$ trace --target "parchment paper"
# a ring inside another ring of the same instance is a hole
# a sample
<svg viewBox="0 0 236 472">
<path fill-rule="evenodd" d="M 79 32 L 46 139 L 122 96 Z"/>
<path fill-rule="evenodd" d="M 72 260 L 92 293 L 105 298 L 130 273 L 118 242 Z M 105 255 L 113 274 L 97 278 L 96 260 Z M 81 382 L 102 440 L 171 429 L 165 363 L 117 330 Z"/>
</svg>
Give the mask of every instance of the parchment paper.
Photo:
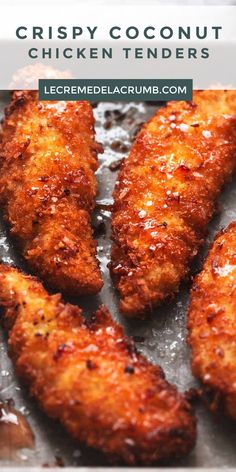
<svg viewBox="0 0 236 472">
<path fill-rule="evenodd" d="M 98 256 L 101 263 L 104 280 L 104 287 L 99 296 L 89 299 L 89 303 L 85 298 L 75 301 L 83 307 L 88 317 L 101 302 L 108 307 L 116 320 L 123 325 L 126 333 L 135 337 L 138 349 L 153 362 L 161 365 L 169 381 L 175 383 L 182 392 L 197 385 L 191 374 L 189 350 L 186 343 L 186 309 L 188 302 L 190 282 L 182 285 L 180 292 L 174 301 L 156 309 L 148 321 L 137 321 L 127 322 L 118 312 L 117 303 L 118 299 L 109 276 L 107 265 L 109 261 L 110 244 L 110 208 L 105 206 L 112 203 L 112 192 L 117 173 L 110 170 L 109 165 L 126 155 L 132 139 L 139 126 L 155 113 L 158 104 L 110 103 L 101 103 L 94 107 L 96 122 L 97 139 L 103 144 L 105 151 L 100 157 L 100 168 L 97 173 L 99 184 L 98 207 L 94 220 L 97 231 L 102 229 L 101 221 L 105 222 L 106 230 L 98 237 Z M 108 466 L 106 459 L 100 454 L 73 442 L 61 426 L 47 418 L 39 409 L 36 403 L 30 399 L 27 392 L 16 377 L 12 364 L 8 357 L 5 336 L 1 331 L 0 336 L 0 399 L 13 398 L 17 409 L 25 414 L 35 435 L 36 441 L 34 450 L 21 450 L 17 454 L 10 452 L 8 457 L 0 462 L 0 468 L 4 466 L 15 466 L 20 467 L 64 464 L 66 466 Z M 181 467 L 232 467 L 236 466 L 235 426 L 223 418 L 214 418 L 202 404 L 197 408 L 198 424 L 198 438 L 196 447 L 190 456 L 180 462 L 170 465 Z M 209 234 L 207 242 L 196 265 L 200 267 L 204 252 L 217 231 L 236 218 L 236 186 L 232 183 L 223 191 L 217 214 L 209 226 Z M 11 240 L 0 217 L 0 257 L 2 261 L 26 268 Z M 0 113 L 2 113 L 8 99 L 8 93 L 0 93 Z"/>
</svg>

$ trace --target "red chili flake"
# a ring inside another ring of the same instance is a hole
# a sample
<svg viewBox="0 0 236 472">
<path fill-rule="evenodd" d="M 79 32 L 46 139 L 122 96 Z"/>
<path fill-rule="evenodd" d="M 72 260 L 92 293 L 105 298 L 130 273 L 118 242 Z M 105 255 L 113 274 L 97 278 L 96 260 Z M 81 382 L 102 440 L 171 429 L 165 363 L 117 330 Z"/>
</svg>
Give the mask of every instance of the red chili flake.
<svg viewBox="0 0 236 472">
<path fill-rule="evenodd" d="M 63 353 L 67 352 L 71 352 L 72 351 L 72 347 L 66 344 L 67 343 L 62 343 L 58 348 L 55 354 L 53 355 L 53 359 L 56 361 L 61 357 Z"/>
<path fill-rule="evenodd" d="M 93 370 L 97 368 L 97 366 L 92 360 L 88 359 L 87 361 L 86 359 L 86 366 L 89 370 Z"/>
<path fill-rule="evenodd" d="M 117 140 L 115 141 L 113 141 L 111 145 L 111 149 L 115 151 L 124 153 L 128 152 L 129 149 L 127 145 L 122 143 L 121 141 Z"/>
<path fill-rule="evenodd" d="M 112 122 L 109 120 L 107 120 L 104 124 L 103 126 L 105 130 L 109 130 L 112 126 Z"/>
<path fill-rule="evenodd" d="M 117 160 L 111 163 L 109 166 L 110 171 L 113 171 L 111 172 L 119 170 L 121 166 L 124 161 L 124 158 Z"/>
<path fill-rule="evenodd" d="M 133 366 L 129 365 L 127 365 L 124 370 L 124 372 L 130 374 L 134 374 L 135 370 Z"/>
<path fill-rule="evenodd" d="M 202 398 L 203 393 L 202 389 L 198 388 L 191 387 L 191 388 L 186 391 L 184 395 L 186 399 L 189 403 L 194 403 L 198 400 Z"/>
<path fill-rule="evenodd" d="M 42 176 L 37 179 L 40 181 L 45 182 L 50 178 L 47 176 Z"/>
</svg>

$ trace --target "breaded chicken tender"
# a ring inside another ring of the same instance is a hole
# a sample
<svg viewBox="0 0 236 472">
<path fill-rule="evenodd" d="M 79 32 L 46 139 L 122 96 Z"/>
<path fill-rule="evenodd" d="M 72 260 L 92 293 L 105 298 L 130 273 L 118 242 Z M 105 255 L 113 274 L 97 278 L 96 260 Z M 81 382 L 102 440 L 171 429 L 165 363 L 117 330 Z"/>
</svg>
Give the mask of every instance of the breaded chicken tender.
<svg viewBox="0 0 236 472">
<path fill-rule="evenodd" d="M 37 93 L 29 91 L 13 92 L 12 102 L 6 111 L 6 115 L 2 128 L 2 142 L 0 148 L 0 202 L 4 210 L 5 217 L 10 224 L 11 232 L 19 243 L 22 254 L 28 261 L 30 268 L 54 288 L 73 295 L 96 293 L 102 288 L 102 281 L 96 257 L 96 248 L 90 221 L 97 190 L 97 184 L 94 173 L 97 168 L 97 154 L 102 148 L 94 141 L 94 119 L 91 105 L 87 102 L 39 102 Z"/>
<path fill-rule="evenodd" d="M 194 375 L 200 379 L 203 383 L 207 387 L 214 393 L 215 407 L 222 406 L 226 413 L 236 420 L 236 221 L 224 231 L 218 234 L 210 250 L 201 273 L 197 276 L 192 290 L 188 321 L 189 333 L 189 343 L 192 349 L 192 368 Z"/>
<path fill-rule="evenodd" d="M 185 455 L 192 449 L 196 437 L 195 420 L 191 407 L 182 395 L 164 379 L 164 374 L 158 366 L 153 366 L 141 355 L 136 352 L 133 342 L 125 337 L 121 328 L 114 322 L 105 308 L 100 308 L 91 322 L 86 323 L 78 307 L 63 303 L 59 295 L 49 295 L 35 278 L 24 275 L 14 268 L 0 265 L 0 303 L 4 310 L 4 323 L 9 330 L 9 347 L 15 363 L 17 373 L 29 384 L 31 393 L 39 402 L 43 410 L 51 417 L 59 420 L 74 438 L 105 453 L 110 458 L 130 464 L 148 464 L 157 461 Z"/>
<path fill-rule="evenodd" d="M 193 102 L 172 102 L 160 110 L 143 128 L 138 135 L 129 155 L 122 166 L 114 193 L 114 209 L 112 222 L 113 240 L 111 271 L 121 297 L 120 310 L 128 316 L 144 316 L 144 313 L 178 291 L 180 282 L 188 273 L 190 262 L 197 253 L 206 231 L 207 224 L 213 215 L 215 201 L 224 183 L 230 177 L 236 166 L 236 91 L 201 91 L 193 93 Z"/>
</svg>

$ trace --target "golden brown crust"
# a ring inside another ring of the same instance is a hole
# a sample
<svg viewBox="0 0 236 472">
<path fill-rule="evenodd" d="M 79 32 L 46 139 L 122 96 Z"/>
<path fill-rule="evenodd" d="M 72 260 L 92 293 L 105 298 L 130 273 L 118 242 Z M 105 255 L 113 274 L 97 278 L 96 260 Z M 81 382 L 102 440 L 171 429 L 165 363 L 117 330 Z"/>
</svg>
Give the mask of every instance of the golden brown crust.
<svg viewBox="0 0 236 472">
<path fill-rule="evenodd" d="M 221 399 L 226 412 L 236 421 L 236 222 L 230 224 L 226 230 L 218 234 L 210 250 L 201 273 L 196 278 L 192 291 L 188 318 L 189 338 L 189 343 L 192 349 L 192 365 L 193 373 L 215 394 L 216 404 Z"/>
<path fill-rule="evenodd" d="M 0 265 L 0 304 L 5 309 L 4 322 L 10 328 L 9 345 L 18 373 L 29 383 L 31 393 L 50 417 L 59 419 L 74 438 L 102 451 L 112 458 L 131 464 L 149 464 L 153 462 L 187 454 L 193 447 L 196 435 L 195 417 L 190 406 L 183 396 L 165 380 L 162 370 L 157 366 L 153 366 L 142 356 L 137 353 L 132 342 L 124 337 L 123 330 L 114 322 L 105 308 L 100 308 L 91 324 L 86 325 L 79 308 L 62 302 L 59 295 L 49 296 L 42 286 L 35 278 L 24 275 L 15 269 Z"/>
<path fill-rule="evenodd" d="M 0 200 L 13 234 L 19 242 L 23 254 L 32 270 L 55 288 L 74 295 L 98 292 L 103 284 L 96 257 L 96 246 L 93 237 L 90 220 L 97 190 L 97 185 L 94 173 L 97 168 L 97 152 L 102 149 L 94 140 L 94 120 L 91 105 L 87 102 L 38 102 L 37 92 L 23 91 L 14 93 L 12 101 L 7 109 L 2 129 L 0 188 Z"/>
<path fill-rule="evenodd" d="M 158 112 L 141 130 L 120 172 L 114 194 L 114 209 L 112 223 L 114 244 L 112 254 L 111 272 L 114 277 L 121 296 L 120 309 L 129 316 L 142 315 L 146 310 L 159 303 L 166 297 L 178 291 L 180 282 L 187 274 L 190 261 L 196 254 L 203 239 L 207 224 L 214 211 L 214 203 L 223 184 L 230 176 L 235 168 L 236 160 L 236 91 L 204 91 L 194 93 L 192 102 L 172 102 Z"/>
</svg>

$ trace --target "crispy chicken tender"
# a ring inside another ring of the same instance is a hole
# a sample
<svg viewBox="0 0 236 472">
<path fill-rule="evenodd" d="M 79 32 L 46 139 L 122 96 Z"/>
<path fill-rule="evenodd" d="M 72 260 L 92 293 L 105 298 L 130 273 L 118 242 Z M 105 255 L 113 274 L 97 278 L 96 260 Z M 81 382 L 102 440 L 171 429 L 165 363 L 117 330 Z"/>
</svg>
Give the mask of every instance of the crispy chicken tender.
<svg viewBox="0 0 236 472">
<path fill-rule="evenodd" d="M 112 223 L 114 243 L 112 253 L 111 271 L 121 296 L 120 309 L 128 316 L 140 316 L 167 297 L 177 292 L 181 281 L 187 274 L 190 262 L 197 253 L 204 236 L 207 224 L 214 211 L 214 203 L 222 186 L 231 175 L 236 165 L 236 91 L 201 91 L 193 93 L 193 102 L 172 102 L 160 110 L 143 128 L 138 135 L 129 155 L 122 166 L 114 193 L 114 209 Z"/>
<path fill-rule="evenodd" d="M 229 415 L 236 421 L 236 221 L 224 231 L 218 234 L 207 257 L 202 271 L 196 278 L 192 291 L 188 318 L 189 338 L 189 343 L 192 349 L 192 367 L 194 375 L 200 379 L 215 395 L 215 406 L 221 404 Z"/>
<path fill-rule="evenodd" d="M 56 289 L 75 295 L 80 294 L 96 293 L 102 288 L 102 281 L 96 257 L 96 248 L 91 227 L 90 216 L 93 209 L 97 189 L 97 185 L 94 173 L 97 168 L 97 154 L 102 149 L 94 140 L 94 120 L 91 105 L 87 102 L 39 102 L 37 92 L 23 91 L 13 93 L 12 102 L 6 111 L 6 115 L 2 128 L 2 141 L 0 153 L 0 201 L 4 209 L 4 214 L 11 227 L 11 232 L 18 240 L 23 255 L 27 260 L 31 269 Z"/>
<path fill-rule="evenodd" d="M 4 309 L 4 324 L 10 329 L 9 345 L 16 367 L 17 373 L 28 382 L 31 394 L 37 399 L 45 412 L 52 418 L 59 419 L 74 438 L 102 451 L 112 458 L 131 464 L 148 464 L 156 461 L 184 455 L 192 449 L 195 441 L 195 419 L 191 407 L 182 395 L 164 379 L 164 375 L 160 367 L 151 365 L 144 357 L 136 352 L 133 342 L 125 337 L 121 328 L 113 321 L 106 308 L 100 308 L 91 322 L 86 324 L 79 308 L 62 302 L 59 295 L 49 295 L 35 278 L 24 275 L 14 268 L 0 265 L 0 303 Z"/>
</svg>

